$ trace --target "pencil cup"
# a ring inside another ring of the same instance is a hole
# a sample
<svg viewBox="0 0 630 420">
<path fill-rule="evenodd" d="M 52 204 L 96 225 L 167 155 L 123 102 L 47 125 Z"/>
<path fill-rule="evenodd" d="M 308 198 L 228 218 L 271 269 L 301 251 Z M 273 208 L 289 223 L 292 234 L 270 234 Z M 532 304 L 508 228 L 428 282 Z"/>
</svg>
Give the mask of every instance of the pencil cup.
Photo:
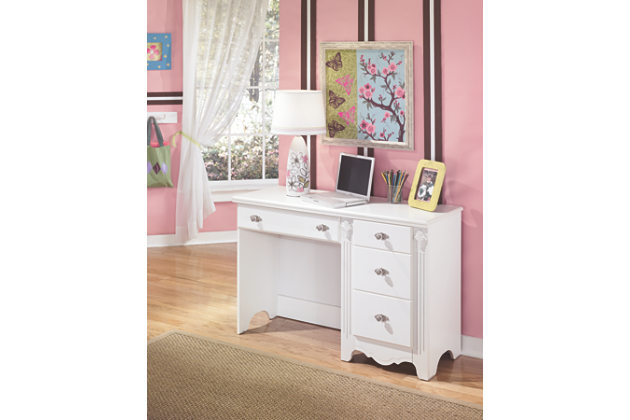
<svg viewBox="0 0 630 420">
<path fill-rule="evenodd" d="M 402 192 L 394 185 L 388 185 L 387 200 L 388 202 L 393 203 L 400 203 L 401 201 Z"/>
</svg>

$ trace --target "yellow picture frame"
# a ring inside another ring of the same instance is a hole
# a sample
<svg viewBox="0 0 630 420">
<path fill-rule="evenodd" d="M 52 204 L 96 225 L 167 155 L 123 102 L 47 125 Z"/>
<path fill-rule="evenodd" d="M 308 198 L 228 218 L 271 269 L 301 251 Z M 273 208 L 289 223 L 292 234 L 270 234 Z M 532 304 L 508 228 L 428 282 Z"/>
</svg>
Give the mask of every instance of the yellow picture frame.
<svg viewBox="0 0 630 420">
<path fill-rule="evenodd" d="M 446 169 L 445 164 L 441 162 L 426 160 L 420 160 L 417 166 L 409 196 L 408 201 L 409 206 L 428 211 L 433 211 L 436 209 L 444 180 Z"/>
</svg>

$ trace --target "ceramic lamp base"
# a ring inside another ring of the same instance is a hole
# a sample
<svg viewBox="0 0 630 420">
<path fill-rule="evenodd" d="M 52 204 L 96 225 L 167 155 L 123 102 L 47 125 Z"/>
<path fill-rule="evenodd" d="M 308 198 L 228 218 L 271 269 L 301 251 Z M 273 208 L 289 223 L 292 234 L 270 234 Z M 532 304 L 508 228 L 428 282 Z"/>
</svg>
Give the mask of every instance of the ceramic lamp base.
<svg viewBox="0 0 630 420">
<path fill-rule="evenodd" d="M 310 171 L 307 148 L 303 138 L 299 136 L 295 136 L 292 141 L 289 151 L 288 156 L 286 180 L 286 194 L 289 196 L 295 196 L 297 197 L 310 192 Z"/>
</svg>

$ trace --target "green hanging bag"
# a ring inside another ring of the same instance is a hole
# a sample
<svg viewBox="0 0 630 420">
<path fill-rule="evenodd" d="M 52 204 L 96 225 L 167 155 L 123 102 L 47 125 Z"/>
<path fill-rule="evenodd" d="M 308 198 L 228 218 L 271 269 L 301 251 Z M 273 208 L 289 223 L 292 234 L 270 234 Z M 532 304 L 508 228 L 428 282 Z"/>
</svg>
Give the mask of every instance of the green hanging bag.
<svg viewBox="0 0 630 420">
<path fill-rule="evenodd" d="M 170 146 L 164 146 L 163 137 L 159 127 L 154 117 L 149 117 L 147 121 L 147 187 L 174 187 L 171 178 L 171 161 Z M 152 147 L 150 143 L 152 131 L 152 125 L 155 129 L 159 147 Z"/>
</svg>

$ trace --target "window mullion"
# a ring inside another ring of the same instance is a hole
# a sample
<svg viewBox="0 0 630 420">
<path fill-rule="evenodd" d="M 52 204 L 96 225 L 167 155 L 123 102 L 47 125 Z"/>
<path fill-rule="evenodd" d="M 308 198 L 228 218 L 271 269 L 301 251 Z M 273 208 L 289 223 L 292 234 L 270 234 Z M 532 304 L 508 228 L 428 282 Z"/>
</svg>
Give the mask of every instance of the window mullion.
<svg viewBox="0 0 630 420">
<path fill-rule="evenodd" d="M 265 96 L 266 90 L 262 88 L 265 84 L 266 56 L 266 42 L 265 38 L 267 33 L 264 33 L 262 43 L 262 81 L 258 81 L 261 86 L 259 86 L 260 97 L 261 101 L 261 105 L 262 143 L 262 180 L 266 179 L 266 161 L 265 157 L 266 147 L 265 119 Z"/>
<path fill-rule="evenodd" d="M 228 127 L 228 181 L 230 181 L 232 177 L 231 174 L 232 154 L 232 142 L 231 131 L 231 127 Z"/>
<path fill-rule="evenodd" d="M 266 179 L 266 140 L 267 134 L 265 126 L 265 96 L 266 90 L 263 90 L 262 99 L 263 101 L 261 109 L 262 109 L 262 179 Z"/>
</svg>

